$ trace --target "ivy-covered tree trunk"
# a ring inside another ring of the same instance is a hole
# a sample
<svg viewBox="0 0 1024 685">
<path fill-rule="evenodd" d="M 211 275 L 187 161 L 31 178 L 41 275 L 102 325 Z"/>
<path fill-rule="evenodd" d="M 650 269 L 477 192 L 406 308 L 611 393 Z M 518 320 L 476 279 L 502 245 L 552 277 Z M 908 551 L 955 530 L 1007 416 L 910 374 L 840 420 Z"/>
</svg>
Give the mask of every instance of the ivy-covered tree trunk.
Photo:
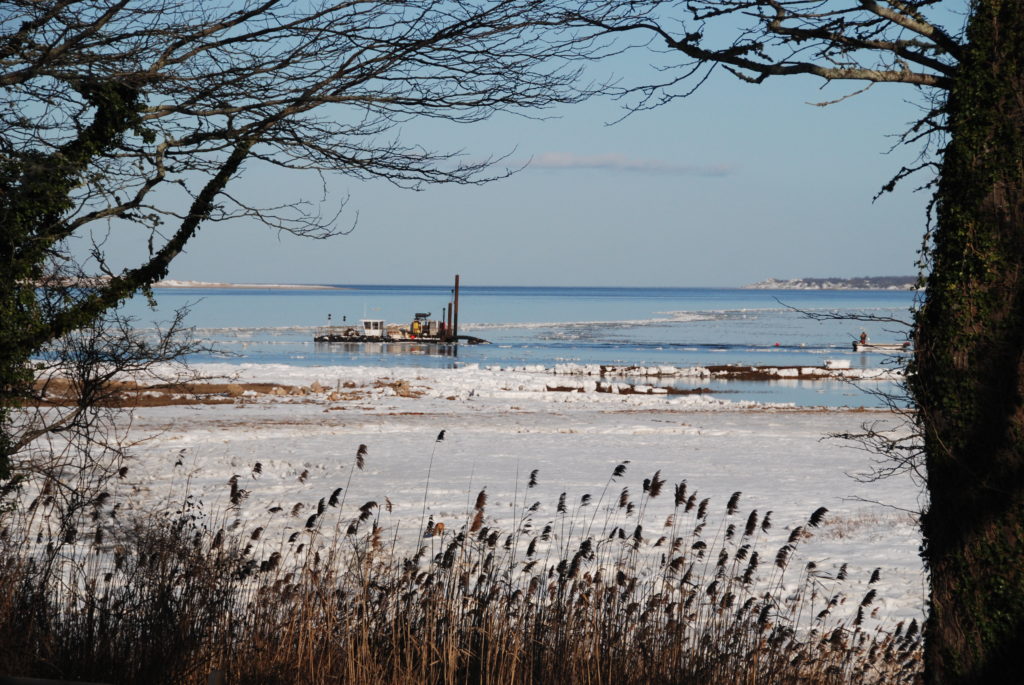
<svg viewBox="0 0 1024 685">
<path fill-rule="evenodd" d="M 917 317 L 916 350 L 910 381 L 924 431 L 930 503 L 923 520 L 924 553 L 931 575 L 931 607 L 927 626 L 926 677 L 930 683 L 994 683 L 1023 678 L 1020 665 L 1024 646 L 1024 4 L 1017 0 L 978 0 L 974 5 L 959 71 L 946 106 L 951 136 L 944 158 L 938 191 L 931 274 L 928 279 L 925 302 Z"/>
<path fill-rule="evenodd" d="M 111 82 L 80 84 L 79 92 L 94 109 L 93 121 L 73 139 L 54 151 L 29 150 L 18 155 L 0 155 L 0 488 L 11 475 L 11 458 L 24 447 L 25 435 L 15 436 L 11 422 L 19 407 L 30 397 L 34 375 L 30 360 L 48 344 L 74 331 L 94 325 L 103 315 L 140 290 L 166 276 L 170 262 L 178 255 L 210 212 L 218 196 L 246 158 L 259 131 L 235 141 L 228 156 L 196 196 L 186 216 L 164 245 L 140 266 L 110 277 L 105 283 L 75 284 L 73 271 L 71 283 L 46 272 L 60 242 L 74 234 L 70 213 L 74 206 L 72 195 L 95 159 L 110 153 L 128 130 L 148 136 L 141 124 L 138 92 L 129 87 Z"/>
<path fill-rule="evenodd" d="M 64 333 L 53 328 L 53 322 L 42 306 L 36 290 L 41 286 L 47 261 L 52 257 L 54 246 L 68 236 L 66 217 L 74 204 L 71 195 L 94 158 L 107 153 L 128 129 L 139 125 L 137 92 L 116 83 L 82 82 L 77 88 L 83 99 L 95 107 L 95 115 L 91 123 L 80 130 L 77 136 L 55 150 L 31 150 L 0 154 L 0 482 L 10 477 L 10 458 L 20 447 L 9 432 L 10 413 L 27 397 L 26 387 L 34 380 L 28 361 L 47 342 Z M 91 313 L 77 318 L 79 325 L 88 325 L 97 315 Z"/>
</svg>

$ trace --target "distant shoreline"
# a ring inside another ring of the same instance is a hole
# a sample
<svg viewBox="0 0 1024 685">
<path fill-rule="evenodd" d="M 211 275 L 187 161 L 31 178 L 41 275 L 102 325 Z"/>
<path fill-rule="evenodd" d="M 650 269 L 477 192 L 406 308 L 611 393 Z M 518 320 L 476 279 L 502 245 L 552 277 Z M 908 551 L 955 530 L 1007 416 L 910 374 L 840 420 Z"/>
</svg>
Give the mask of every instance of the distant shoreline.
<svg viewBox="0 0 1024 685">
<path fill-rule="evenodd" d="M 917 286 L 918 277 L 910 276 L 883 276 L 879 277 L 827 278 L 768 279 L 757 283 L 741 286 L 741 289 L 775 289 L 798 290 L 914 290 Z"/>
<path fill-rule="evenodd" d="M 697 289 L 752 290 L 880 290 L 903 291 L 916 289 L 917 277 L 902 277 L 852 278 L 848 279 L 830 278 L 770 279 L 746 285 L 722 287 L 678 286 L 503 286 L 483 285 L 474 287 L 481 288 L 521 289 L 542 288 L 555 290 L 620 289 L 624 290 Z M 213 282 L 169 279 L 156 282 L 151 287 L 158 289 L 212 289 L 235 290 L 314 290 L 346 291 L 359 290 L 362 286 L 352 286 L 317 284 L 248 283 Z M 110 279 L 105 277 L 60 280 L 60 284 L 86 287 L 98 287 Z M 417 286 L 393 285 L 391 287 L 421 287 L 430 288 L 447 287 L 438 285 Z"/>
<path fill-rule="evenodd" d="M 235 283 L 194 281 L 164 280 L 153 284 L 153 288 L 179 289 L 185 288 L 220 289 L 276 290 L 351 290 L 351 288 L 331 285 L 295 284 L 269 284 Z"/>
</svg>

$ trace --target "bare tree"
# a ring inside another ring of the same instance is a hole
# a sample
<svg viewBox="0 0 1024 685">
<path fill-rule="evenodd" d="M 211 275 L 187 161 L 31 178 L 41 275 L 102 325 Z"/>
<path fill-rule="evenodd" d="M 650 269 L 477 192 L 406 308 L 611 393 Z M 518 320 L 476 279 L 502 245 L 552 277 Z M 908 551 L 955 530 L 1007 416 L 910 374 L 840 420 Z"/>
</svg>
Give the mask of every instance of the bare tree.
<svg viewBox="0 0 1024 685">
<path fill-rule="evenodd" d="M 509 173 L 491 170 L 494 160 L 464 159 L 459 150 L 439 150 L 401 137 L 402 125 L 419 116 L 469 124 L 508 109 L 533 111 L 586 97 L 587 90 L 576 87 L 578 73 L 565 60 L 580 44 L 549 42 L 542 33 L 547 18 L 534 3 L 505 0 L 408 0 L 400 3 L 371 0 L 244 0 L 240 2 L 193 2 L 189 0 L 4 0 L 0 9 L 0 368 L 0 480 L 23 439 L 8 433 L 16 408 L 31 397 L 32 371 L 26 361 L 58 340 L 94 322 L 125 299 L 166 276 L 170 264 L 205 223 L 244 218 L 299 235 L 322 238 L 344 231 L 336 223 L 340 205 L 325 213 L 302 197 L 278 206 L 255 206 L 228 191 L 233 180 L 254 166 L 319 175 L 325 185 L 334 174 L 359 179 L 383 179 L 408 188 L 435 183 L 478 184 Z M 149 252 L 138 264 L 119 265 L 109 259 L 104 234 L 142 233 Z M 92 240 L 91 254 L 83 260 L 71 247 L 72 239 Z"/>
<path fill-rule="evenodd" d="M 58 555 L 64 545 L 74 543 L 91 523 L 90 515 L 106 498 L 112 482 L 127 475 L 135 442 L 129 438 L 134 403 L 141 399 L 136 383 L 159 382 L 183 388 L 199 377 L 180 361 L 189 355 L 208 349 L 207 345 L 192 338 L 190 330 L 184 327 L 187 310 L 180 310 L 165 327 L 139 329 L 138 322 L 111 310 L 90 325 L 60 338 L 47 348 L 45 356 L 33 362 L 34 382 L 26 391 L 19 411 L 8 412 L 3 430 L 12 442 L 11 478 L 0 487 L 0 500 L 17 490 L 31 503 L 26 511 L 38 521 L 35 527 L 45 535 L 47 555 Z M 92 520 L 92 526 L 98 529 L 102 525 Z M 8 503 L 0 501 L 0 510 Z"/>
<path fill-rule="evenodd" d="M 718 65 L 745 82 L 760 83 L 773 76 L 811 75 L 830 81 L 864 81 L 872 83 L 902 83 L 947 89 L 952 86 L 963 47 L 958 31 L 951 32 L 926 18 L 927 9 L 944 4 L 942 0 L 691 0 L 652 0 L 630 3 L 596 2 L 566 3 L 564 19 L 612 33 L 646 33 L 652 48 L 684 55 L 684 63 L 667 69 L 668 78 L 637 89 L 663 102 L 689 94 Z"/>
<path fill-rule="evenodd" d="M 827 437 L 840 440 L 863 450 L 870 455 L 870 463 L 866 470 L 849 474 L 860 482 L 872 482 L 893 476 L 910 475 L 916 485 L 926 486 L 927 480 L 922 428 L 918 423 L 912 395 L 907 386 L 905 374 L 909 360 L 907 354 L 899 353 L 883 357 L 882 364 L 901 372 L 892 388 L 867 387 L 853 379 L 844 379 L 861 393 L 874 397 L 879 405 L 888 409 L 896 421 L 881 421 L 874 419 L 862 423 L 859 431 L 831 433 Z M 908 340 L 913 333 L 913 322 L 899 316 L 860 311 L 820 311 L 799 309 L 777 300 L 783 306 L 810 320 L 854 322 L 879 326 L 898 339 Z M 922 511 L 913 511 L 914 516 L 920 517 Z"/>
</svg>

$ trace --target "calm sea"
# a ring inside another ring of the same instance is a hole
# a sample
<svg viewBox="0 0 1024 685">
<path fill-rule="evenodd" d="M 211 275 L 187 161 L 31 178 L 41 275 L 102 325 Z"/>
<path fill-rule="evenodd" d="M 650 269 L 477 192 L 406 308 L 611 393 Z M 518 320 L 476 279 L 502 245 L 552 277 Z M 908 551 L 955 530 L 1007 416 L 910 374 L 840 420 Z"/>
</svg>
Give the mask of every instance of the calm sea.
<svg viewBox="0 0 1024 685">
<path fill-rule="evenodd" d="M 907 328 L 897 323 L 861 323 L 845 320 L 815 320 L 805 314 L 862 314 L 909 321 L 914 294 L 907 291 L 824 291 L 676 288 L 461 287 L 459 331 L 491 341 L 491 345 L 461 345 L 455 350 L 442 346 L 314 344 L 313 331 L 319 326 L 372 318 L 407 324 L 417 312 L 431 312 L 439 320 L 452 295 L 450 286 L 397 286 L 343 285 L 331 290 L 157 288 L 158 309 L 152 310 L 139 298 L 127 304 L 142 329 L 166 320 L 176 308 L 189 307 L 188 320 L 198 336 L 215 344 L 222 353 L 194 357 L 196 362 L 277 363 L 293 365 L 456 366 L 468 364 L 511 366 L 575 363 L 586 364 L 702 366 L 720 364 L 779 365 L 822 365 L 826 359 L 848 360 L 853 367 L 880 367 L 893 361 L 881 355 L 853 353 L 850 344 L 863 328 L 874 342 L 903 341 Z M 875 406 L 879 400 L 845 383 L 785 381 L 746 383 L 718 381 L 712 389 L 734 398 L 793 402 L 802 405 Z"/>
</svg>

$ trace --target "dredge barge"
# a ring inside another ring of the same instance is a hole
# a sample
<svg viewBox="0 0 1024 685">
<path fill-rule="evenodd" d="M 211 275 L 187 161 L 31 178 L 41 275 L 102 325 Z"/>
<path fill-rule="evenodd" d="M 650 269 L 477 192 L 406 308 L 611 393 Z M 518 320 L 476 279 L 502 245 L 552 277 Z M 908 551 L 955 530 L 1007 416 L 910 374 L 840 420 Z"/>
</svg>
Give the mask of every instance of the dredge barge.
<svg viewBox="0 0 1024 685">
<path fill-rule="evenodd" d="M 361 319 L 358 325 L 330 325 L 317 328 L 314 333 L 314 341 L 320 343 L 421 343 L 451 345 L 460 343 L 471 344 L 488 344 L 488 341 L 472 336 L 458 334 L 459 275 L 456 275 L 452 301 L 447 304 L 447 316 L 442 315 L 442 320 L 431 319 L 431 312 L 416 313 L 409 325 L 387 323 L 382 319 Z"/>
<path fill-rule="evenodd" d="M 409 325 L 390 324 L 380 319 L 362 319 L 358 325 L 325 326 L 317 328 L 314 334 L 314 341 L 325 343 L 356 343 L 379 342 L 396 343 L 406 342 L 448 344 L 462 343 L 473 344 L 487 344 L 488 341 L 472 336 L 455 334 L 441 321 L 429 319 L 431 313 L 417 313 Z"/>
</svg>

